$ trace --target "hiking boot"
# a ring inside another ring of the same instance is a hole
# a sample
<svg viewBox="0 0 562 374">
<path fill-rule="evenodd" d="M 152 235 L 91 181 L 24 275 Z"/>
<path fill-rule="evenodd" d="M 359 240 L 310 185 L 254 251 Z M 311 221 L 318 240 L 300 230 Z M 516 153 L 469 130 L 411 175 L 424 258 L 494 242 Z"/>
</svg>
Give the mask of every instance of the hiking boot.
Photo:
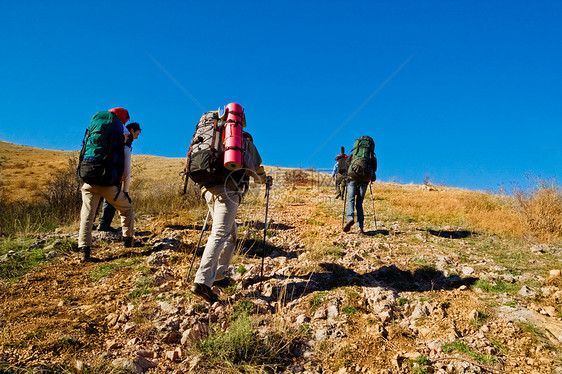
<svg viewBox="0 0 562 374">
<path fill-rule="evenodd" d="M 133 238 L 131 237 L 123 237 L 123 239 L 124 247 L 129 248 L 133 247 Z"/>
<path fill-rule="evenodd" d="M 197 295 L 200 296 L 212 304 L 213 303 L 214 303 L 220 300 L 219 299 L 217 295 L 211 290 L 211 288 L 204 284 L 198 283 L 194 283 L 194 284 L 191 289 L 192 292 Z"/>
<path fill-rule="evenodd" d="M 349 231 L 353 225 L 354 223 L 355 222 L 353 218 L 352 218 L 348 220 L 343 229 L 344 232 L 349 232 Z"/>
<path fill-rule="evenodd" d="M 226 277 L 220 280 L 215 280 L 213 284 L 213 286 L 218 286 L 216 287 L 223 288 L 228 287 L 236 283 L 231 279 L 232 278 Z"/>
<path fill-rule="evenodd" d="M 82 262 L 87 262 L 90 260 L 90 256 L 91 248 L 90 246 L 84 246 L 86 247 L 82 247 L 78 248 L 79 256 L 79 261 Z"/>
</svg>

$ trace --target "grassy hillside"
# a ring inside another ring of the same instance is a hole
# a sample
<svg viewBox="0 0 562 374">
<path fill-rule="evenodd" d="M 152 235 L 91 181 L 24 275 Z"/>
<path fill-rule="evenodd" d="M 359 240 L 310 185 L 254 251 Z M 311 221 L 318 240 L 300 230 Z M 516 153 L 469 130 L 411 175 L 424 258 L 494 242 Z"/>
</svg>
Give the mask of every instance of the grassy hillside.
<svg viewBox="0 0 562 374">
<path fill-rule="evenodd" d="M 96 233 L 92 255 L 99 261 L 81 264 L 75 254 L 79 198 L 71 153 L 38 150 L 1 143 L 12 150 L 3 152 L 2 175 L 19 176 L 12 166 L 44 158 L 52 163 L 37 180 L 50 181 L 35 189 L 41 192 L 24 204 L 0 198 L 0 322 L 0 373 L 112 373 L 135 372 L 162 373 L 497 373 L 554 373 L 562 371 L 562 227 L 562 202 L 559 188 L 547 184 L 511 197 L 445 187 L 375 182 L 365 201 L 367 235 L 341 232 L 343 201 L 334 199 L 334 188 L 328 175 L 314 171 L 267 167 L 274 180 L 269 203 L 268 227 L 264 226 L 265 203 L 263 186 L 252 186 L 239 211 L 237 249 L 230 272 L 235 284 L 217 291 L 222 301 L 211 306 L 191 293 L 186 278 L 207 210 L 193 185 L 181 196 L 183 160 L 134 155 L 134 180 L 131 192 L 136 212 L 135 223 L 138 247 L 127 249 L 114 237 Z M 31 190 L 4 179 L 3 189 L 29 195 Z M 55 197 L 74 198 L 74 204 L 65 205 Z M 264 252 L 264 277 L 259 276 Z M 263 246 L 264 228 L 268 246 Z"/>
</svg>

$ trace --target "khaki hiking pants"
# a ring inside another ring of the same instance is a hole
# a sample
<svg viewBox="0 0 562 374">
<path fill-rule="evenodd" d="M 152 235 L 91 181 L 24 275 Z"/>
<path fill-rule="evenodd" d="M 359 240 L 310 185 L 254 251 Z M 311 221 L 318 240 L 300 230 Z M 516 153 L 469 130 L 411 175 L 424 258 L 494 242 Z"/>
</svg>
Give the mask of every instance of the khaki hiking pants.
<svg viewBox="0 0 562 374">
<path fill-rule="evenodd" d="M 235 220 L 241 197 L 239 193 L 228 189 L 221 185 L 219 185 L 208 188 L 210 189 L 203 188 L 203 196 L 206 200 L 213 220 L 212 224 L 211 233 L 208 239 L 194 282 L 207 285 L 211 287 L 215 280 L 220 280 L 224 278 L 225 274 L 229 267 L 236 247 L 236 225 Z"/>
<path fill-rule="evenodd" d="M 119 213 L 124 237 L 132 237 L 134 234 L 134 214 L 132 205 L 127 198 L 124 193 L 115 186 L 101 186 L 85 184 L 81 188 L 82 194 L 82 202 L 80 228 L 78 242 L 79 247 L 91 246 L 92 242 L 92 229 L 96 211 L 101 197 L 114 206 Z"/>
</svg>

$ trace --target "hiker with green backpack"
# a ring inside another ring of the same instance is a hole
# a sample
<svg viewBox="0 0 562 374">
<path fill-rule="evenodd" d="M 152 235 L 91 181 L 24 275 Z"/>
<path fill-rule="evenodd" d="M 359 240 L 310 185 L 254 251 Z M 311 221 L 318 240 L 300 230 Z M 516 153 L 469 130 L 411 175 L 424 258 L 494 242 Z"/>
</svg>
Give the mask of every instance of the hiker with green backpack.
<svg viewBox="0 0 562 374">
<path fill-rule="evenodd" d="M 132 202 L 129 193 L 132 172 L 131 163 L 132 145 L 133 141 L 137 139 L 141 132 L 140 125 L 136 122 L 131 122 L 125 126 L 129 133 L 124 148 L 124 168 L 123 175 L 122 190 L 131 203 Z M 102 198 L 103 202 L 102 211 L 97 230 L 99 231 L 112 232 L 114 233 L 120 230 L 112 227 L 111 224 L 115 214 L 116 210 L 112 205 Z"/>
<path fill-rule="evenodd" d="M 354 215 L 354 211 L 357 210 L 357 226 L 362 235 L 364 232 L 364 221 L 363 200 L 369 183 L 376 180 L 377 160 L 374 151 L 375 144 L 372 138 L 368 136 L 362 136 L 355 141 L 353 147 L 350 157 L 348 170 L 347 193 L 347 201 L 346 222 L 343 229 L 344 232 L 348 232 L 355 222 Z"/>
<path fill-rule="evenodd" d="M 84 183 L 81 189 L 82 193 L 82 202 L 80 226 L 78 242 L 79 258 L 81 262 L 91 261 L 90 255 L 92 242 L 92 230 L 96 209 L 102 197 L 119 211 L 123 233 L 123 240 L 125 247 L 133 247 L 133 229 L 134 214 L 132 204 L 120 187 L 123 175 L 125 158 L 124 149 L 129 131 L 123 126 L 129 119 L 128 110 L 121 108 L 114 108 L 109 110 L 95 113 L 85 134 L 79 158 L 78 175 Z"/>
</svg>

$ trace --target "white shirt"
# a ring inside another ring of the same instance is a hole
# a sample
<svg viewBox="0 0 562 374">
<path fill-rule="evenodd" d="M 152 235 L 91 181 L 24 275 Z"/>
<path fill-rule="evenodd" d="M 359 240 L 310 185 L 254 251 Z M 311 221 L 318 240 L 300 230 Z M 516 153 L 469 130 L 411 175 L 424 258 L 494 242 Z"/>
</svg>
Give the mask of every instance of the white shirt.
<svg viewBox="0 0 562 374">
<path fill-rule="evenodd" d="M 124 165 L 123 178 L 124 178 L 123 182 L 123 186 L 122 190 L 128 193 L 129 191 L 130 184 L 131 180 L 132 169 L 131 168 L 131 160 L 132 148 L 126 145 L 124 147 Z"/>
</svg>

